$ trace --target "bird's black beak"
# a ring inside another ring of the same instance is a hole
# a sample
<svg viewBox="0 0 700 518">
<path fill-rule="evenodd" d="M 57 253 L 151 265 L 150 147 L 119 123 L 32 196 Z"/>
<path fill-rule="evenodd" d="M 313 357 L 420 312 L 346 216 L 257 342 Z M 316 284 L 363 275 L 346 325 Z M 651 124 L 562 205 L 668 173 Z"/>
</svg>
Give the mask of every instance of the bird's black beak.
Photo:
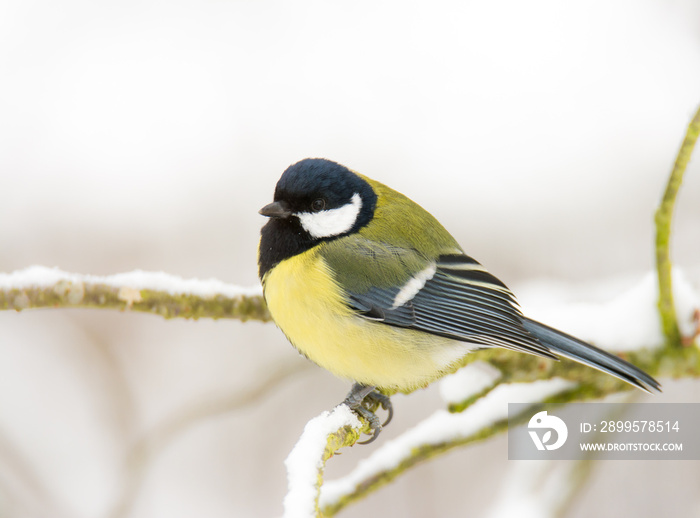
<svg viewBox="0 0 700 518">
<path fill-rule="evenodd" d="M 265 206 L 261 209 L 259 211 L 260 214 L 267 217 L 278 218 L 288 218 L 292 213 L 290 208 L 288 204 L 284 201 L 275 201 Z"/>
</svg>

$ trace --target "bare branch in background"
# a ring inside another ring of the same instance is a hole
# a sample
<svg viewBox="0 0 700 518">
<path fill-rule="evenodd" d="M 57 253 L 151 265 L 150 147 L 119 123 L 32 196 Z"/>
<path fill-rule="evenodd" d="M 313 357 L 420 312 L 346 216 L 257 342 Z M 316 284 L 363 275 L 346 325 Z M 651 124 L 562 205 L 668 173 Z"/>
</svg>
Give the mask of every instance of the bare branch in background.
<svg viewBox="0 0 700 518">
<path fill-rule="evenodd" d="M 255 377 L 256 381 L 253 385 L 233 394 L 224 395 L 219 398 L 211 398 L 183 409 L 162 422 L 134 444 L 128 453 L 127 464 L 127 479 L 126 486 L 120 500 L 115 506 L 109 516 L 113 518 L 119 518 L 129 516 L 141 489 L 146 473 L 163 450 L 178 436 L 192 427 L 218 417 L 226 415 L 252 404 L 258 402 L 289 379 L 307 370 L 311 365 L 307 362 L 293 362 L 268 367 L 260 375 Z"/>
<path fill-rule="evenodd" d="M 655 214 L 656 232 L 656 259 L 659 288 L 659 297 L 658 306 L 664 332 L 669 343 L 680 346 L 682 339 L 678 325 L 673 297 L 671 272 L 670 245 L 672 216 L 677 195 L 682 183 L 683 177 L 700 132 L 700 106 L 689 125 L 683 142 L 679 150 L 663 196 L 660 205 Z"/>
</svg>

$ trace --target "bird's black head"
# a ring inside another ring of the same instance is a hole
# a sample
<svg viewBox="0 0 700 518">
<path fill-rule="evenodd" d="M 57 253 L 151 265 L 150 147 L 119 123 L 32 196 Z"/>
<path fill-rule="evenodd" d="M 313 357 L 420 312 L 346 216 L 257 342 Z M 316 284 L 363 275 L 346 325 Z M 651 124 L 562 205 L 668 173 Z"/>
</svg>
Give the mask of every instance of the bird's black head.
<svg viewBox="0 0 700 518">
<path fill-rule="evenodd" d="M 279 262 L 309 249 L 322 241 L 333 239 L 358 231 L 372 219 L 376 205 L 377 196 L 370 185 L 359 176 L 340 164 L 324 159 L 303 159 L 286 169 L 277 184 L 274 196 L 274 202 L 261 209 L 260 213 L 272 219 L 262 228 L 259 256 L 259 271 L 260 277 Z"/>
</svg>

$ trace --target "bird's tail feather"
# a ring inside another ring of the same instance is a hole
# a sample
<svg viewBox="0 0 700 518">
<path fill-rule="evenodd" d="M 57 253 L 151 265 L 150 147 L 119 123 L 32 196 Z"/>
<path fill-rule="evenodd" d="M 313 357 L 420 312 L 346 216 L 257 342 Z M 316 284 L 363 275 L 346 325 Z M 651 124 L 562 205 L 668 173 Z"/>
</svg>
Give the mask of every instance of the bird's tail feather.
<svg viewBox="0 0 700 518">
<path fill-rule="evenodd" d="M 622 359 L 574 337 L 535 321 L 524 318 L 523 323 L 528 332 L 537 338 L 554 353 L 574 360 L 602 371 L 625 381 L 647 392 L 660 391 L 660 384 L 652 377 L 637 367 Z"/>
</svg>

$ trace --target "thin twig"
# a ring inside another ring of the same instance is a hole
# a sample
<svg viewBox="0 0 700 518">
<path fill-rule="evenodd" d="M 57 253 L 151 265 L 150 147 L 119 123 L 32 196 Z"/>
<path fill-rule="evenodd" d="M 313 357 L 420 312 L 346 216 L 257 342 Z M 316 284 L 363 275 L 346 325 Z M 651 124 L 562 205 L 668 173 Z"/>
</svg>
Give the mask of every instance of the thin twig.
<svg viewBox="0 0 700 518">
<path fill-rule="evenodd" d="M 700 107 L 688 126 L 684 140 L 679 150 L 663 196 L 660 205 L 655 214 L 656 232 L 656 259 L 659 287 L 659 296 L 658 305 L 663 331 L 668 342 L 675 347 L 681 346 L 681 337 L 677 321 L 673 298 L 671 271 L 672 265 L 670 258 L 670 241 L 672 217 L 676 198 L 682 182 L 684 174 L 700 132 Z"/>
</svg>

